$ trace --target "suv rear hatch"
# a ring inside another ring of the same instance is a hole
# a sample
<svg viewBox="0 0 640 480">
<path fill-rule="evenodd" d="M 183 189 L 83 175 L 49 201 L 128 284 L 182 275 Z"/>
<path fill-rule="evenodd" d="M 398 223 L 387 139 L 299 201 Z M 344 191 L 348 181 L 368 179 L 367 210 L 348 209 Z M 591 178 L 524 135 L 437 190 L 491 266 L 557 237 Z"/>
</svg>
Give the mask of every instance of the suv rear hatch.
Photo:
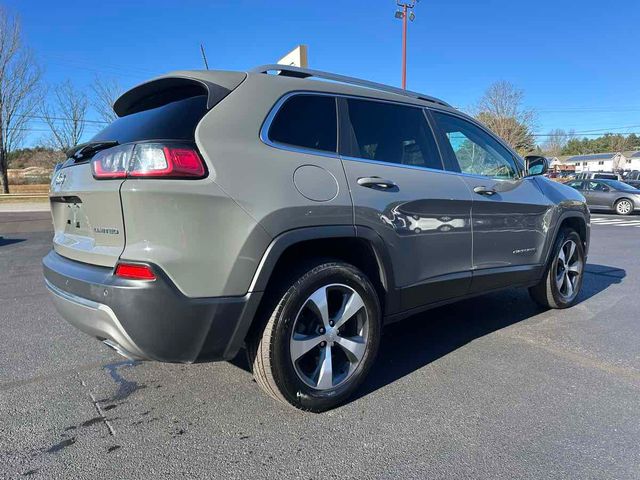
<svg viewBox="0 0 640 480">
<path fill-rule="evenodd" d="M 207 112 L 242 82 L 247 74 L 232 72 L 177 72 L 140 85 L 122 95 L 113 106 L 119 117 L 86 144 L 74 148 L 67 152 L 68 158 L 52 178 L 50 198 L 54 229 L 54 248 L 57 253 L 68 258 L 90 264 L 113 267 L 124 250 L 126 239 L 120 193 L 120 189 L 129 174 L 126 165 L 121 172 L 108 178 L 98 178 L 92 166 L 92 159 L 98 155 L 110 155 L 117 162 L 133 152 L 136 145 L 143 143 L 160 146 L 174 144 L 195 146 L 194 133 L 197 125 Z"/>
</svg>

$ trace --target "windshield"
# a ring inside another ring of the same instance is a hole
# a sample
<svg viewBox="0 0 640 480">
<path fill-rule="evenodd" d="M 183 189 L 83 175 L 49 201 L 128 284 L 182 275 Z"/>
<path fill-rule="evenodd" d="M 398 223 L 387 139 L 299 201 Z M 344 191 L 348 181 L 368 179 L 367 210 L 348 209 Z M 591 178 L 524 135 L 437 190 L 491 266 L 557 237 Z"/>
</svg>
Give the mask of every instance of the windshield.
<svg viewBox="0 0 640 480">
<path fill-rule="evenodd" d="M 611 187 L 618 190 L 627 191 L 637 192 L 640 193 L 640 190 L 632 186 L 622 182 L 614 180 L 602 180 L 602 182 Z"/>
</svg>

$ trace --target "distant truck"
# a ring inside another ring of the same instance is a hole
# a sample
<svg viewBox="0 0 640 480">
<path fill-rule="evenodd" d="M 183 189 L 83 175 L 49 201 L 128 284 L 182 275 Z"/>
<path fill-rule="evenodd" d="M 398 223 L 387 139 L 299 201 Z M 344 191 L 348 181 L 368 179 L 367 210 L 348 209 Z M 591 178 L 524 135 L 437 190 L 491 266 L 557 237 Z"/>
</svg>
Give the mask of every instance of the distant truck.
<svg viewBox="0 0 640 480">
<path fill-rule="evenodd" d="M 626 175 L 622 181 L 636 188 L 640 188 L 640 171 L 636 170 L 630 172 Z"/>
</svg>

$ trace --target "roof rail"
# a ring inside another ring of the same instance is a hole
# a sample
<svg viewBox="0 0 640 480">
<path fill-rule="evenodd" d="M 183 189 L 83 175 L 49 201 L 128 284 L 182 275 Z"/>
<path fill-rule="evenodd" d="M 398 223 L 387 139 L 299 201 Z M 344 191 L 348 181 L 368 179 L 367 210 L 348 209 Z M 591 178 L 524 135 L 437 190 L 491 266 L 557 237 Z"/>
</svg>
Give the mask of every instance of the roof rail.
<svg viewBox="0 0 640 480">
<path fill-rule="evenodd" d="M 439 104 L 445 106 L 450 107 L 452 106 L 440 99 L 419 93 L 379 83 L 357 78 L 322 71 L 277 64 L 268 64 L 253 68 L 250 72 L 255 73 L 267 73 L 273 71 L 280 71 L 279 75 L 298 78 L 306 78 L 313 77 L 342 83 L 355 85 L 376 90 L 387 92 L 409 97 Z"/>
</svg>

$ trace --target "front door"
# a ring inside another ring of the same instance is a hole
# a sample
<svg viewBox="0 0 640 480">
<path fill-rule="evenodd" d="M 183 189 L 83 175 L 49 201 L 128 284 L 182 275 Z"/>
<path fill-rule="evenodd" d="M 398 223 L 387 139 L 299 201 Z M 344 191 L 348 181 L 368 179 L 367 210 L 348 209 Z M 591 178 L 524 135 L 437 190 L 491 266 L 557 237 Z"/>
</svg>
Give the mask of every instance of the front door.
<svg viewBox="0 0 640 480">
<path fill-rule="evenodd" d="M 459 171 L 473 198 L 472 215 L 473 237 L 473 273 L 472 291 L 481 291 L 525 282 L 539 274 L 548 226 L 551 203 L 542 193 L 534 177 L 523 177 L 514 155 L 493 136 L 478 125 L 458 116 L 434 111 L 432 113 L 444 153 L 449 159 L 448 165 Z"/>
<path fill-rule="evenodd" d="M 354 204 L 355 223 L 357 227 L 367 227 L 377 232 L 387 245 L 392 262 L 394 276 L 400 299 L 400 309 L 404 310 L 467 294 L 470 283 L 471 257 L 471 237 L 470 220 L 471 196 L 463 180 L 458 176 L 444 171 L 437 145 L 422 109 L 418 107 L 364 99 L 341 98 L 341 155 Z"/>
<path fill-rule="evenodd" d="M 612 207 L 611 195 L 609 194 L 610 188 L 605 183 L 595 180 L 591 180 L 584 182 L 584 189 L 582 192 L 586 199 L 589 206 L 596 209 L 611 209 Z"/>
</svg>

